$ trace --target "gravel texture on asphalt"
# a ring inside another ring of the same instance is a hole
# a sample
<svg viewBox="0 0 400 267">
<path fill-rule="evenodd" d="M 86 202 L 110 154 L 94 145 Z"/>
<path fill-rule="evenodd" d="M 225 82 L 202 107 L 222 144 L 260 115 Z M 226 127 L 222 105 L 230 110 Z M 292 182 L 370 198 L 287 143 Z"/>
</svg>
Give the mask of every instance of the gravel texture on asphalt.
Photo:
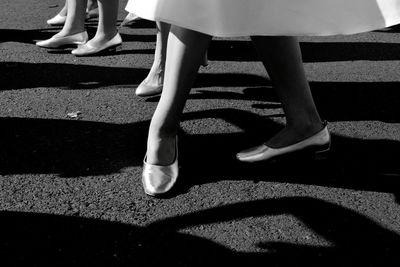
<svg viewBox="0 0 400 267">
<path fill-rule="evenodd" d="M 318 37 L 300 37 L 307 76 L 320 113 L 328 121 L 332 137 L 332 149 L 328 160 L 315 161 L 307 155 L 294 155 L 275 162 L 251 165 L 237 163 L 235 152 L 266 140 L 284 125 L 284 116 L 267 75 L 248 38 L 214 39 L 209 50 L 209 66 L 201 68 L 185 109 L 180 134 L 180 175 L 178 185 L 167 197 L 159 199 L 148 197 L 143 192 L 140 180 L 148 127 L 159 97 L 140 98 L 134 95 L 135 87 L 145 78 L 152 62 L 155 45 L 155 23 L 142 20 L 119 30 L 124 41 L 122 51 L 114 55 L 78 58 L 70 54 L 70 50 L 48 50 L 34 46 L 34 41 L 49 38 L 61 28 L 46 26 L 46 21 L 63 6 L 63 0 L 2 0 L 0 4 L 0 230 L 0 266 L 216 266 L 256 265 L 273 266 L 397 266 L 400 243 L 400 27 L 350 36 Z M 87 22 L 88 35 L 94 36 L 96 24 L 95 20 Z M 119 23 L 125 16 L 125 0 L 120 2 Z"/>
</svg>

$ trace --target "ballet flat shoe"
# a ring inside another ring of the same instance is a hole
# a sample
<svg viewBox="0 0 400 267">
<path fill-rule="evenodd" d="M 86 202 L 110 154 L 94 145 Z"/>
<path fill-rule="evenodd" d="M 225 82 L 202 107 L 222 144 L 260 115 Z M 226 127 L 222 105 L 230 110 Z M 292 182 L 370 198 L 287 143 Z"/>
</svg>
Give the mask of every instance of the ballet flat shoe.
<svg viewBox="0 0 400 267">
<path fill-rule="evenodd" d="M 266 161 L 282 155 L 298 151 L 308 150 L 315 153 L 317 157 L 329 151 L 330 147 L 330 135 L 325 122 L 325 127 L 320 131 L 313 135 L 297 143 L 285 147 L 277 148 L 268 147 L 267 145 L 263 144 L 259 146 L 240 152 L 236 156 L 239 161 L 246 162 L 253 162 Z"/>
<path fill-rule="evenodd" d="M 59 48 L 64 46 L 73 45 L 80 45 L 86 43 L 88 39 L 88 35 L 86 31 L 63 37 L 58 37 L 54 36 L 47 40 L 40 41 L 36 43 L 36 45 L 41 47 L 48 48 Z"/>
<path fill-rule="evenodd" d="M 172 164 L 164 166 L 150 164 L 146 162 L 147 154 L 143 161 L 142 183 L 144 190 L 147 195 L 154 196 L 161 195 L 166 193 L 173 187 L 176 182 L 178 175 L 179 171 L 178 164 L 178 152 L 177 137 L 175 140 L 175 158 Z"/>
<path fill-rule="evenodd" d="M 132 13 L 128 13 L 126 17 L 124 19 L 120 25 L 121 27 L 128 26 L 135 22 L 136 21 L 141 19 L 140 17 Z"/>
<path fill-rule="evenodd" d="M 59 14 L 58 14 L 52 18 L 48 20 L 47 19 L 47 24 L 51 26 L 57 26 L 64 25 L 64 24 L 66 20 L 67 16 L 63 16 Z"/>
<path fill-rule="evenodd" d="M 149 85 L 148 86 L 144 80 L 137 88 L 135 92 L 136 95 L 142 97 L 152 96 L 157 95 L 161 93 L 163 89 L 163 85 L 153 86 Z"/>
<path fill-rule="evenodd" d="M 86 43 L 71 51 L 72 54 L 76 56 L 89 56 L 97 54 L 104 52 L 115 52 L 120 49 L 122 44 L 122 39 L 118 32 L 111 40 L 107 41 L 104 45 L 98 47 L 92 46 L 90 40 Z"/>
</svg>

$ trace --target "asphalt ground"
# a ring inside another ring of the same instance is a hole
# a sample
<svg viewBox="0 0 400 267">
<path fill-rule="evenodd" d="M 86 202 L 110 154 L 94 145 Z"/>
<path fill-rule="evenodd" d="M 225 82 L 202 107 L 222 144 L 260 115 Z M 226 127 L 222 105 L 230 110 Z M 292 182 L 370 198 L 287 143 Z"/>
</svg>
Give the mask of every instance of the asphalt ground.
<svg viewBox="0 0 400 267">
<path fill-rule="evenodd" d="M 80 58 L 71 55 L 69 50 L 45 50 L 34 45 L 34 41 L 49 38 L 61 28 L 46 26 L 46 20 L 55 15 L 63 4 L 62 0 L 1 0 L 0 7 L 0 256 L 1 266 L 205 266 L 226 265 L 303 266 L 398 266 L 400 237 L 400 26 L 349 36 L 319 37 L 300 37 L 304 63 L 313 94 L 322 117 L 328 121 L 332 137 L 332 148 L 328 159 L 316 161 L 308 154 L 298 154 L 269 163 L 251 165 L 238 163 L 235 159 L 236 152 L 266 140 L 284 125 L 284 116 L 264 69 L 260 63 L 248 38 L 214 39 L 209 50 L 209 66 L 201 69 L 185 109 L 180 134 L 179 160 L 181 165 L 178 185 L 171 194 L 161 199 L 145 196 L 140 182 L 142 161 L 145 153 L 147 130 L 159 97 L 141 98 L 135 96 L 134 89 L 145 77 L 151 65 L 155 46 L 154 24 L 143 20 L 120 30 L 124 42 L 122 51 L 114 55 Z M 96 20 L 87 22 L 88 35 L 94 36 Z M 119 23 L 125 17 L 125 0 L 120 4 Z M 67 115 L 76 112 L 76 119 Z"/>
</svg>

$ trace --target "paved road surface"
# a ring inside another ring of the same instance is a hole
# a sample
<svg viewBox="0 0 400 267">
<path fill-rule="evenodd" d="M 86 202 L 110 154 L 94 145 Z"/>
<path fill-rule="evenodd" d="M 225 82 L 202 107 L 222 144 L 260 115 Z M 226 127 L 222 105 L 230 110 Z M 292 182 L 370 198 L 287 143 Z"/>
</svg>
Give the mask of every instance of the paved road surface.
<svg viewBox="0 0 400 267">
<path fill-rule="evenodd" d="M 156 199 L 145 196 L 139 181 L 149 121 L 157 103 L 158 97 L 144 99 L 134 96 L 134 88 L 146 75 L 151 64 L 155 45 L 154 24 L 143 20 L 128 28 L 119 29 L 124 41 L 123 51 L 116 55 L 78 59 L 65 50 L 47 50 L 34 46 L 33 41 L 49 37 L 60 29 L 46 26 L 45 21 L 57 12 L 63 0 L 2 0 L 0 4 L 0 210 L 0 259 L 3 266 L 157 266 L 168 263 L 180 266 L 236 265 L 295 266 L 306 264 L 310 266 L 396 266 L 400 244 L 400 34 L 398 27 L 353 36 L 321 38 L 301 38 L 305 67 L 316 102 L 323 117 L 329 121 L 333 144 L 329 160 L 315 162 L 305 155 L 287 158 L 275 163 L 252 165 L 239 164 L 233 157 L 237 151 L 263 141 L 280 129 L 284 122 L 281 107 L 274 94 L 262 65 L 258 62 L 251 44 L 246 38 L 214 39 L 209 52 L 210 65 L 201 70 L 186 107 L 180 136 L 181 174 L 178 187 L 168 198 Z M 94 36 L 96 22 L 88 22 L 89 35 Z M 121 21 L 125 15 L 123 8 L 126 2 L 122 0 L 119 17 Z M 78 118 L 70 118 L 66 114 L 78 111 Z"/>
</svg>

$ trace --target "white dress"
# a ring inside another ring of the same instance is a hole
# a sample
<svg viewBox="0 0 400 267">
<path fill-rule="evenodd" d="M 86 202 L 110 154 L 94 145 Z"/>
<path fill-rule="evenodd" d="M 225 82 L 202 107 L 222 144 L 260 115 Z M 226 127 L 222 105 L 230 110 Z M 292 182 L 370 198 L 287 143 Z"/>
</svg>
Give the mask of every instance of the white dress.
<svg viewBox="0 0 400 267">
<path fill-rule="evenodd" d="M 400 23 L 400 0 L 129 0 L 126 10 L 148 20 L 162 21 L 214 36 L 227 37 L 257 35 L 286 35 L 290 36 L 309 35 L 324 36 L 322 35 L 350 34 L 374 30 L 394 25 Z"/>
</svg>

